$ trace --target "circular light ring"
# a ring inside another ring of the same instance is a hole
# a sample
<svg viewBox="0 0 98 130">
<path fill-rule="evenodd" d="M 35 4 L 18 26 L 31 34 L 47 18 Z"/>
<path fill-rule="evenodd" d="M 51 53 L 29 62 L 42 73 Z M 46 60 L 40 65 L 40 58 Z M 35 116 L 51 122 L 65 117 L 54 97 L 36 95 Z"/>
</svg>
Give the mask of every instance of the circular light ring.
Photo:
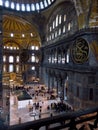
<svg viewBox="0 0 98 130">
<path fill-rule="evenodd" d="M 5 8 L 14 10 L 19 11 L 27 12 L 34 11 L 41 11 L 51 6 L 56 0 L 35 0 L 37 1 L 33 0 L 29 1 L 23 0 L 15 0 L 17 1 L 13 0 L 15 1 L 11 0 L 0 0 L 0 6 L 5 7 Z"/>
</svg>

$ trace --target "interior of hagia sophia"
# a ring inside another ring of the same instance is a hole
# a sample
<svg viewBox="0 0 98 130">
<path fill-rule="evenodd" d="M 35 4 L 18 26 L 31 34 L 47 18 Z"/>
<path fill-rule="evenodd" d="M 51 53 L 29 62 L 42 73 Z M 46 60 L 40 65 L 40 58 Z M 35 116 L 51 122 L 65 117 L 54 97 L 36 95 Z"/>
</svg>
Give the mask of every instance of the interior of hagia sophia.
<svg viewBox="0 0 98 130">
<path fill-rule="evenodd" d="M 40 47 L 40 39 L 34 27 L 28 23 L 24 20 L 21 21 L 21 19 L 17 17 L 13 16 L 9 16 L 5 15 L 4 17 L 3 15 L 3 19 L 4 25 L 3 23 L 4 36 L 4 40 L 3 38 L 4 44 L 4 50 L 3 52 L 5 61 L 4 66 L 5 70 L 3 74 L 3 83 L 8 85 L 9 84 L 9 80 L 13 80 L 13 82 L 15 82 L 15 86 L 17 84 L 23 84 L 22 81 L 22 72 L 27 70 L 27 69 L 32 67 L 33 70 L 33 68 L 32 64 L 30 65 L 26 65 L 26 63 L 25 64 L 22 62 L 25 62 L 29 59 L 29 61 L 30 63 L 32 59 L 33 61 L 35 57 L 31 51 L 31 55 L 30 54 L 27 56 L 24 52 L 25 57 L 22 58 L 23 52 L 29 50 L 35 49 L 35 51 L 39 49 Z M 36 56 L 36 65 L 39 61 L 39 59 L 40 57 L 38 53 Z M 10 65 L 13 65 L 12 68 L 16 69 L 14 73 L 12 69 L 10 73 L 9 70 Z M 7 59 L 9 59 L 7 58 L 14 60 L 9 63 L 11 64 L 7 63 L 10 62 L 5 60 Z M 16 52 L 16 54 L 12 58 L 14 52 Z M 21 61 L 21 62 L 19 62 L 19 58 Z M 13 61 L 15 61 L 14 64 L 13 63 Z M 14 83 L 10 82 L 12 83 L 10 84 L 14 84 Z M 31 56 L 29 57 L 28 57 L 29 55 Z M 21 56 L 21 59 L 19 57 Z M 12 49 L 12 53 L 11 51 Z M 16 58 L 16 62 L 15 60 Z M 6 69 L 7 67 L 7 71 Z"/>
<path fill-rule="evenodd" d="M 0 0 L 0 55 L 1 59 L 0 60 L 0 116 L 4 118 L 6 124 L 8 124 L 12 126 L 18 124 L 41 119 L 62 113 L 76 111 L 82 109 L 90 108 L 98 106 L 98 35 L 98 0 L 32 0 Z"/>
</svg>

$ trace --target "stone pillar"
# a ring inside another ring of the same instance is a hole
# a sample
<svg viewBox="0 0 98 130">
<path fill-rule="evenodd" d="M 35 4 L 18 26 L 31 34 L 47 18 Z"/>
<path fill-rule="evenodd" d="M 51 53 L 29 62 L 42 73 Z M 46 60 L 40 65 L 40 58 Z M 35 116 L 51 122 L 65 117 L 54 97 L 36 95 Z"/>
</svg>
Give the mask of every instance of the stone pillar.
<svg viewBox="0 0 98 130">
<path fill-rule="evenodd" d="M 61 79 L 60 82 L 61 94 L 61 99 L 64 100 L 64 79 Z"/>
<path fill-rule="evenodd" d="M 61 99 L 61 78 L 59 77 L 57 78 L 58 86 L 58 95 Z"/>
<path fill-rule="evenodd" d="M 51 62 L 49 63 L 52 63 L 52 51 L 50 51 L 50 60 Z"/>
<path fill-rule="evenodd" d="M 48 87 L 48 73 L 49 72 L 45 71 L 45 78 L 44 82 L 47 87 Z"/>
<path fill-rule="evenodd" d="M 51 73 L 50 75 L 50 88 L 52 91 L 53 85 L 52 87 L 53 83 L 53 77 Z"/>
<path fill-rule="evenodd" d="M 57 65 L 58 61 L 58 56 L 57 49 L 56 47 L 55 54 L 55 62 Z"/>
<path fill-rule="evenodd" d="M 48 72 L 48 89 L 50 89 L 50 74 Z"/>
<path fill-rule="evenodd" d="M 58 97 L 58 78 L 56 76 L 56 83 L 57 95 Z"/>
<path fill-rule="evenodd" d="M 54 87 L 54 76 L 52 76 L 52 90 Z"/>
<path fill-rule="evenodd" d="M 63 64 L 63 48 L 61 51 L 61 64 Z"/>
<path fill-rule="evenodd" d="M 57 50 L 57 63 L 58 65 L 58 60 L 59 52 L 57 48 Z"/>
</svg>

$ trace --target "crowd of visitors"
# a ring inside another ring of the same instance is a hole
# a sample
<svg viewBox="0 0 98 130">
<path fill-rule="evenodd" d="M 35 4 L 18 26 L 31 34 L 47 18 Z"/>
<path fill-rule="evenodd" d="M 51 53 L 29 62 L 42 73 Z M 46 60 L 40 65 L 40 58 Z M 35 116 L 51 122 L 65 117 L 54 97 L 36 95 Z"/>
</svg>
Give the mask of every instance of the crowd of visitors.
<svg viewBox="0 0 98 130">
<path fill-rule="evenodd" d="M 31 97 L 33 99 L 28 102 L 28 109 L 31 117 L 33 115 L 35 119 L 36 115 L 40 116 L 39 117 L 40 119 L 43 113 L 45 114 L 47 113 L 51 115 L 49 116 L 53 115 L 58 114 L 61 112 L 63 112 L 72 111 L 72 110 L 71 106 L 67 104 L 67 103 L 60 99 L 61 98 L 57 96 L 57 92 L 54 89 L 50 90 L 46 88 L 46 87 L 42 85 L 37 85 L 39 86 L 34 86 L 30 87 L 32 86 L 16 87 L 15 90 L 18 91 L 22 91 L 22 92 L 24 91 L 27 92 Z"/>
</svg>

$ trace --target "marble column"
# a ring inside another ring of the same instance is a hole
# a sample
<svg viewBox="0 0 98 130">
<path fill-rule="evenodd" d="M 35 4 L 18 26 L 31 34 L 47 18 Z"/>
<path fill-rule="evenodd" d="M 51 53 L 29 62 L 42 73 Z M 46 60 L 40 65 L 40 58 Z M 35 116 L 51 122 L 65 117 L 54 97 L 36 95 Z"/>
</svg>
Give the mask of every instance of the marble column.
<svg viewBox="0 0 98 130">
<path fill-rule="evenodd" d="M 64 100 L 64 79 L 60 79 L 60 87 L 61 91 L 60 96 L 61 94 L 61 99 Z"/>
<path fill-rule="evenodd" d="M 58 78 L 56 76 L 56 90 L 58 96 Z"/>
<path fill-rule="evenodd" d="M 48 89 L 50 89 L 50 74 L 48 72 Z"/>
</svg>

